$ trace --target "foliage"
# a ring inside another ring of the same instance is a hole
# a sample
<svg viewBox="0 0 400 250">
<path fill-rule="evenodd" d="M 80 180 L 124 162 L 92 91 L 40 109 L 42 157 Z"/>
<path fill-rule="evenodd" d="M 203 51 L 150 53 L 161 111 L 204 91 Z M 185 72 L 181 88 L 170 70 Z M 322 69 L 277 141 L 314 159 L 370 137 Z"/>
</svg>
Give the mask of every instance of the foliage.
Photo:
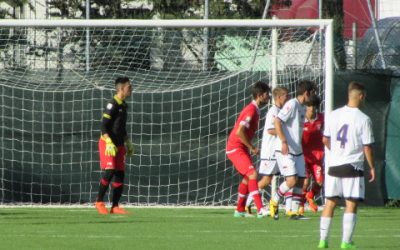
<svg viewBox="0 0 400 250">
<path fill-rule="evenodd" d="M 328 1 L 324 1 L 322 8 L 322 18 L 332 18 L 334 21 L 334 56 L 337 63 L 340 69 L 346 69 L 346 63 L 345 42 L 343 37 L 344 21 L 343 0 L 336 0 L 334 1 L 330 0 Z"/>
</svg>

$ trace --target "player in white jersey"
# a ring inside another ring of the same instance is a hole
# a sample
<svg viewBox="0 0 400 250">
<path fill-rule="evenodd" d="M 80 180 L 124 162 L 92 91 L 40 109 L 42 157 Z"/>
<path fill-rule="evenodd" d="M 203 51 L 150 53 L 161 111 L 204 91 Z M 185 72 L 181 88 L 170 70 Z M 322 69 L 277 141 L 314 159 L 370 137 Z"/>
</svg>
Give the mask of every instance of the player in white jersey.
<svg viewBox="0 0 400 250">
<path fill-rule="evenodd" d="M 341 249 L 355 249 L 352 239 L 352 235 L 355 227 L 358 202 L 364 199 L 365 192 L 364 177 L 364 170 L 363 166 L 365 157 L 370 168 L 370 175 L 369 182 L 374 181 L 375 177 L 373 151 L 371 146 L 374 142 L 371 119 L 358 108 L 362 105 L 366 95 L 364 86 L 356 82 L 350 82 L 348 89 L 348 102 L 346 106 L 335 110 L 329 114 L 325 126 L 323 142 L 326 147 L 330 149 L 328 167 L 325 184 L 325 191 L 326 203 L 323 211 L 321 215 L 320 228 L 320 237 L 319 248 L 328 248 L 328 240 L 331 223 L 335 208 L 339 199 L 344 197 L 346 206 L 343 218 L 343 227 Z"/>
<path fill-rule="evenodd" d="M 264 128 L 263 132 L 260 156 L 259 175 L 263 177 L 258 181 L 258 188 L 262 190 L 271 183 L 272 177 L 279 174 L 279 170 L 278 166 L 276 162 L 275 153 L 275 140 L 277 139 L 274 125 L 274 121 L 283 105 L 284 105 L 288 98 L 288 89 L 284 87 L 275 87 L 272 93 L 274 100 L 274 104 L 270 107 L 266 115 Z M 251 214 L 250 204 L 251 206 L 252 198 L 253 197 L 249 196 L 246 202 L 246 211 Z"/>
<path fill-rule="evenodd" d="M 274 123 L 276 132 L 279 139 L 276 140 L 275 153 L 280 172 L 285 177 L 285 181 L 280 186 L 273 196 L 270 201 L 270 216 L 277 220 L 278 216 L 278 206 L 279 202 L 286 192 L 293 189 L 292 194 L 291 210 L 293 213 L 292 219 L 296 219 L 300 218 L 297 212 L 299 207 L 299 203 L 302 197 L 302 187 L 306 175 L 304 158 L 302 150 L 302 140 L 303 126 L 305 115 L 305 108 L 304 104 L 309 101 L 310 97 L 315 94 L 316 87 L 314 83 L 310 81 L 305 80 L 298 82 L 297 89 L 297 93 L 296 97 L 286 102 L 285 104 L 276 117 Z"/>
</svg>

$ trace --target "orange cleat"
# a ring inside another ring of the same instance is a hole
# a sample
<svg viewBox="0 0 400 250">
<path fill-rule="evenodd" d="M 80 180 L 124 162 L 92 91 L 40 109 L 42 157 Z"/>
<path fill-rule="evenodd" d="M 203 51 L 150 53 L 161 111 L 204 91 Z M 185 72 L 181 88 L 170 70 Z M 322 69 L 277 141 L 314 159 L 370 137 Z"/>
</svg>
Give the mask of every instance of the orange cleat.
<svg viewBox="0 0 400 250">
<path fill-rule="evenodd" d="M 318 212 L 318 206 L 312 196 L 311 198 L 308 194 L 307 192 L 306 197 L 306 199 L 309 204 L 309 208 L 314 212 Z"/>
<path fill-rule="evenodd" d="M 99 214 L 108 214 L 108 211 L 106 207 L 105 206 L 104 202 L 97 202 L 96 201 L 95 206 Z"/>
<path fill-rule="evenodd" d="M 116 207 L 112 207 L 110 213 L 113 214 L 129 214 L 129 212 L 128 211 L 124 209 L 119 207 L 120 206 L 114 206 Z"/>
</svg>

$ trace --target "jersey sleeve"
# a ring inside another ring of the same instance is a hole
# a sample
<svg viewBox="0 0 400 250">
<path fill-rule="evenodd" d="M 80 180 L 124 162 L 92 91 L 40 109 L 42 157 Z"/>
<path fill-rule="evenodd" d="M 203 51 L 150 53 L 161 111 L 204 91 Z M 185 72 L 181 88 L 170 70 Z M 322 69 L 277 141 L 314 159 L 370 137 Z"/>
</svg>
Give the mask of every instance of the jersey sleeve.
<svg viewBox="0 0 400 250">
<path fill-rule="evenodd" d="M 363 145 L 367 145 L 372 144 L 375 142 L 372 127 L 372 123 L 370 119 L 369 118 L 363 123 L 362 132 L 362 137 L 361 137 Z"/>
<path fill-rule="evenodd" d="M 109 129 L 112 119 L 113 115 L 115 114 L 116 106 L 116 105 L 111 102 L 108 102 L 103 112 L 102 118 L 101 129 L 101 133 L 104 134 L 109 134 Z"/>
<path fill-rule="evenodd" d="M 240 120 L 238 121 L 239 125 L 244 126 L 247 128 L 249 128 L 251 122 L 253 118 L 254 120 L 255 110 L 253 109 L 245 109 L 240 117 Z"/>
<path fill-rule="evenodd" d="M 279 112 L 277 116 L 279 119 L 285 122 L 291 118 L 291 117 L 294 113 L 295 106 L 293 102 L 289 101 L 290 102 L 286 102 L 282 109 Z"/>
</svg>

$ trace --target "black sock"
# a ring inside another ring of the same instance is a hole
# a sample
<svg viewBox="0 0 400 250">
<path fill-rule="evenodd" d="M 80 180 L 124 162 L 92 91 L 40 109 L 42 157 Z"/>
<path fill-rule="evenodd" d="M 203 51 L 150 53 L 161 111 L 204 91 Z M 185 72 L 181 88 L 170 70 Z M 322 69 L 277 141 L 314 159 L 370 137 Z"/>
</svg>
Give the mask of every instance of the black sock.
<svg viewBox="0 0 400 250">
<path fill-rule="evenodd" d="M 121 198 L 123 190 L 124 171 L 116 171 L 115 174 L 114 182 L 112 183 L 113 191 L 112 207 L 118 206 L 120 198 Z"/>
<path fill-rule="evenodd" d="M 102 177 L 100 181 L 98 194 L 97 198 L 97 202 L 101 202 L 104 201 L 104 197 L 106 192 L 107 192 L 109 185 L 110 182 L 113 176 L 115 171 L 112 169 L 108 169 L 104 171 Z"/>
</svg>

